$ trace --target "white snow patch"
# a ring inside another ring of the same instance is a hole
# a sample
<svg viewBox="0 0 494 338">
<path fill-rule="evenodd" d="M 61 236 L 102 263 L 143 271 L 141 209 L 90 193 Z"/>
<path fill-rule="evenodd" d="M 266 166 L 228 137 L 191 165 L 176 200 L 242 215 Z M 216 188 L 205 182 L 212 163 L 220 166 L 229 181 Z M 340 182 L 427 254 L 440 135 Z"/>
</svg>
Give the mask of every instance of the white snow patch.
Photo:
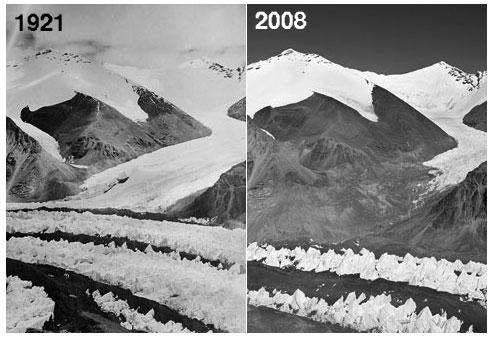
<svg viewBox="0 0 494 338">
<path fill-rule="evenodd" d="M 20 118 L 12 118 L 13 122 L 23 131 L 37 141 L 38 141 L 42 148 L 56 159 L 63 162 L 63 159 L 60 153 L 59 148 L 58 142 L 50 135 L 41 130 L 34 126 L 28 123 L 23 122 Z"/>
</svg>

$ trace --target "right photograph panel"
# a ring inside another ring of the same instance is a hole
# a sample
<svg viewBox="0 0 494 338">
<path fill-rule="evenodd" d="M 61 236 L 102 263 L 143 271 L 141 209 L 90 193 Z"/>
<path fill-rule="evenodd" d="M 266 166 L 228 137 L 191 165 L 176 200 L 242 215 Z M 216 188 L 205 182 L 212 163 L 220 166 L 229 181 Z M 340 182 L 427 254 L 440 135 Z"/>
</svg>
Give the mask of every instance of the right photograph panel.
<svg viewBox="0 0 494 338">
<path fill-rule="evenodd" d="M 247 214 L 248 332 L 487 332 L 487 5 L 248 5 L 247 119 L 248 123 Z"/>
</svg>

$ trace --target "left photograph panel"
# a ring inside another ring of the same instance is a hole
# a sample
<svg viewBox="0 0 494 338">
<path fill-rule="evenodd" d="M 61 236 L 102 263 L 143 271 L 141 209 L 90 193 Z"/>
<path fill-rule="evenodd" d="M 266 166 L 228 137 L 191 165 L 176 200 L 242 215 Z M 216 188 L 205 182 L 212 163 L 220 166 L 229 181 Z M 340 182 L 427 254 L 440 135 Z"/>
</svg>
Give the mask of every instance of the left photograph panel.
<svg viewBox="0 0 494 338">
<path fill-rule="evenodd" d="M 6 324 L 7 332 L 246 332 L 245 196 L 246 146 L 245 90 L 246 40 L 245 5 L 7 5 L 6 124 Z"/>
</svg>

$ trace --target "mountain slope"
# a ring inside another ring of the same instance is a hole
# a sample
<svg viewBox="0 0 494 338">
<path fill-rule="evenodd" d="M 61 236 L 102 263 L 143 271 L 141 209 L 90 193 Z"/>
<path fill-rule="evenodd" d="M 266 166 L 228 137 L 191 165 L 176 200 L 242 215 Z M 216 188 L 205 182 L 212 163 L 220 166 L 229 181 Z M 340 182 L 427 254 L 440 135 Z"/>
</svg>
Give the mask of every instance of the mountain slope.
<svg viewBox="0 0 494 338">
<path fill-rule="evenodd" d="M 158 149 L 164 144 L 148 135 L 146 128 L 125 117 L 112 107 L 96 99 L 81 93 L 77 93 L 72 99 L 52 106 L 43 107 L 35 111 L 31 111 L 26 106 L 21 112 L 21 119 L 25 122 L 32 124 L 55 138 L 58 142 L 61 155 L 76 164 L 90 166 L 101 170 L 107 167 L 135 158 L 143 153 Z"/>
<path fill-rule="evenodd" d="M 164 147 L 210 135 L 211 130 L 170 102 L 147 89 L 105 68 L 101 65 L 88 61 L 75 54 L 46 49 L 26 57 L 19 62 L 13 62 L 7 65 L 7 115 L 18 121 L 24 131 L 45 147 L 55 159 L 63 165 L 65 160 L 74 165 L 88 167 L 88 174 L 92 174 L 138 157 Z M 107 186 L 112 184 L 116 177 L 112 177 Z M 101 193 L 106 193 L 109 188 L 104 188 Z M 117 179 L 122 176 L 119 172 Z"/>
<path fill-rule="evenodd" d="M 471 109 L 469 113 L 466 114 L 463 118 L 463 123 L 471 127 L 482 131 L 487 132 L 487 100 L 485 102 Z"/>
<path fill-rule="evenodd" d="M 468 174 L 465 180 L 451 189 L 446 193 L 435 198 L 416 210 L 410 218 L 375 234 L 371 237 L 361 240 L 373 247 L 383 250 L 401 252 L 410 252 L 420 255 L 426 254 L 449 259 L 460 259 L 466 262 L 470 260 L 486 262 L 487 244 L 487 162 L 484 162 Z M 388 243 L 393 249 L 389 250 Z"/>
<path fill-rule="evenodd" d="M 220 176 L 213 186 L 208 188 L 198 196 L 193 198 L 192 202 L 188 202 L 189 198 L 184 201 L 180 201 L 176 204 L 168 209 L 167 213 L 175 217 L 186 218 L 190 217 L 214 219 L 214 223 L 220 224 L 224 224 L 228 227 L 245 227 L 245 211 L 246 199 L 245 172 L 246 168 L 245 161 L 234 166 Z"/>
<path fill-rule="evenodd" d="M 246 96 L 228 108 L 227 114 L 228 116 L 242 121 L 246 121 Z"/>
<path fill-rule="evenodd" d="M 247 114 L 252 116 L 258 111 L 267 106 L 277 107 L 298 102 L 310 96 L 315 92 L 329 96 L 356 110 L 359 114 L 371 121 L 378 121 L 372 102 L 372 91 L 375 85 L 385 89 L 413 107 L 432 121 L 449 135 L 456 139 L 458 145 L 455 149 L 440 154 L 424 164 L 436 169 L 428 185 L 428 192 L 445 189 L 462 181 L 470 171 L 486 160 L 486 135 L 481 131 L 469 128 L 462 123 L 462 119 L 473 107 L 487 100 L 487 72 L 468 74 L 443 62 L 409 73 L 396 75 L 381 75 L 370 72 L 365 72 L 340 66 L 316 54 L 305 54 L 289 49 L 271 58 L 251 64 L 247 67 L 249 100 Z"/>
<path fill-rule="evenodd" d="M 370 121 L 353 109 L 334 99 L 321 94 L 315 94 L 300 102 L 277 108 L 267 107 L 257 112 L 251 122 L 258 128 L 249 128 L 249 160 L 250 166 L 248 182 L 249 192 L 249 240 L 266 241 L 305 240 L 312 238 L 327 243 L 368 231 L 380 223 L 405 217 L 413 206 L 411 200 L 417 184 L 423 184 L 428 180 L 427 169 L 420 163 L 456 146 L 455 141 L 427 118 L 389 92 L 377 86 L 372 90 L 373 110 L 377 117 L 377 122 Z"/>
<path fill-rule="evenodd" d="M 6 169 L 7 177 L 6 185 L 7 189 L 7 201 L 12 202 L 21 201 L 25 202 L 32 201 L 41 201 L 64 198 L 66 196 L 74 194 L 80 191 L 79 187 L 74 182 L 81 182 L 85 175 L 85 171 L 81 169 L 75 168 L 56 159 L 44 150 L 39 143 L 20 129 L 8 116 L 6 121 L 7 135 L 7 156 L 6 161 L 7 165 Z"/>
<path fill-rule="evenodd" d="M 187 114 L 170 102 L 163 99 L 163 98 L 141 86 L 133 86 L 134 90 L 139 96 L 138 102 L 139 107 L 149 116 L 146 120 L 147 124 L 147 128 L 151 131 L 151 135 L 167 146 L 210 135 L 211 130 L 189 115 Z"/>
</svg>

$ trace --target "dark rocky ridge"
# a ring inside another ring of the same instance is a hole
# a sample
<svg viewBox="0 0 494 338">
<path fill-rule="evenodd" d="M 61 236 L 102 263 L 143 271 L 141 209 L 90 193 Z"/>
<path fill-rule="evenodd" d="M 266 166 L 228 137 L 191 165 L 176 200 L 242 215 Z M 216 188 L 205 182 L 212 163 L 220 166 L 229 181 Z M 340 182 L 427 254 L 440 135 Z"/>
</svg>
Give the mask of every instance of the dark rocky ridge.
<svg viewBox="0 0 494 338">
<path fill-rule="evenodd" d="M 482 131 L 487 132 L 487 100 L 485 102 L 471 109 L 470 112 L 465 115 L 463 119 L 463 123 L 471 127 Z"/>
<path fill-rule="evenodd" d="M 214 225 L 222 225 L 230 228 L 245 227 L 246 217 L 245 211 L 246 199 L 245 197 L 246 189 L 245 181 L 246 163 L 242 162 L 234 166 L 226 172 L 221 175 L 217 182 L 211 187 L 202 192 L 197 196 L 193 196 L 192 199 L 187 198 L 178 202 L 166 212 L 173 217 L 185 218 L 192 217 L 214 219 Z"/>
<path fill-rule="evenodd" d="M 416 185 L 429 182 L 428 170 L 422 163 L 443 152 L 456 146 L 456 141 L 423 115 L 406 103 L 382 88 L 375 86 L 372 93 L 374 109 L 378 122 L 369 121 L 353 109 L 334 99 L 317 93 L 298 103 L 276 108 L 267 107 L 257 112 L 248 126 L 248 183 L 249 241 L 272 242 L 313 239 L 325 243 L 335 242 L 366 234 L 379 228 L 408 218 L 414 206 L 412 202 L 420 194 Z M 261 130 L 262 128 L 273 135 L 275 140 Z"/>
<path fill-rule="evenodd" d="M 211 135 L 211 130 L 170 102 L 143 87 L 133 86 L 134 91 L 139 95 L 138 104 L 144 112 L 148 115 L 146 128 L 148 128 L 151 136 L 159 140 L 163 145 L 167 146 L 206 136 Z"/>
<path fill-rule="evenodd" d="M 45 151 L 37 141 L 24 132 L 7 116 L 6 123 L 7 144 L 6 169 L 7 202 L 17 202 L 44 201 L 52 199 L 59 199 L 76 193 L 80 191 L 76 183 L 82 181 L 85 176 L 85 170 L 76 168 L 61 162 Z"/>
<path fill-rule="evenodd" d="M 246 121 L 246 98 L 244 97 L 228 108 L 227 115 L 230 117 L 237 119 L 237 120 Z"/>
</svg>

